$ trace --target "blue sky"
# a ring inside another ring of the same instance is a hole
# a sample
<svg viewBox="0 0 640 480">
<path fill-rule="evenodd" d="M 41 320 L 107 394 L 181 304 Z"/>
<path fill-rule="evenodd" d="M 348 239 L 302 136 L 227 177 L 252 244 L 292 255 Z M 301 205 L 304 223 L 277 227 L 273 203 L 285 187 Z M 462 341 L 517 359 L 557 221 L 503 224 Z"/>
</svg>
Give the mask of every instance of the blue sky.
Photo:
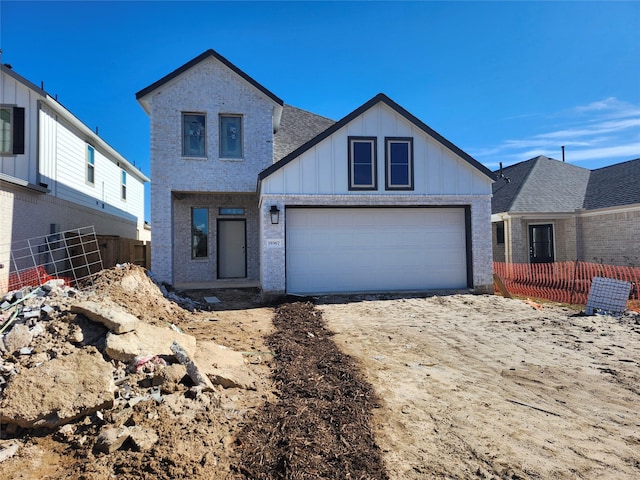
<svg viewBox="0 0 640 480">
<path fill-rule="evenodd" d="M 381 91 L 492 170 L 502 161 L 505 166 L 543 154 L 560 160 L 563 144 L 567 161 L 591 169 L 640 157 L 640 2 L 152 2 L 37 2 L 0 0 L 0 45 L 3 63 L 12 64 L 14 71 L 47 90 L 89 127 L 99 126 L 100 136 L 149 176 L 149 122 L 134 94 L 211 47 L 289 104 L 335 119 L 340 119 Z"/>
</svg>

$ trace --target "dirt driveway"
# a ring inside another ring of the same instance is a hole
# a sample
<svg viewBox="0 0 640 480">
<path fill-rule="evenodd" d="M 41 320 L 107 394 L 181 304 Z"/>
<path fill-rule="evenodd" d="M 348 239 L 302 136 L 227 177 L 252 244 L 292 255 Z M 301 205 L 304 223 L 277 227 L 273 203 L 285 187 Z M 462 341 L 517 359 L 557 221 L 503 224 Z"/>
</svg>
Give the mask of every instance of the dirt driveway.
<svg viewBox="0 0 640 480">
<path fill-rule="evenodd" d="M 320 306 L 329 329 L 337 333 L 334 339 L 344 350 L 359 360 L 366 377 L 384 402 L 383 408 L 374 411 L 378 445 L 382 448 L 390 479 L 456 478 L 607 479 L 640 478 L 640 317 L 580 316 L 574 311 L 546 306 L 538 310 L 524 301 L 492 296 L 455 295 L 426 298 L 364 301 Z"/>
<path fill-rule="evenodd" d="M 95 298 L 113 301 L 145 323 L 160 325 L 170 323 L 202 342 L 213 342 L 244 354 L 247 372 L 253 380 L 251 388 L 216 386 L 215 392 L 200 392 L 184 378 L 156 402 L 150 399 L 88 415 L 51 432 L 0 426 L 0 479 L 172 479 L 176 478 L 244 480 L 287 478 L 473 479 L 640 479 L 640 315 L 582 317 L 574 311 L 545 304 L 540 310 L 524 301 L 492 296 L 456 295 L 421 298 L 383 298 L 379 296 L 317 299 L 317 305 L 289 303 L 284 317 L 280 308 L 260 305 L 255 291 L 182 292 L 194 299 L 216 294 L 222 302 L 207 309 L 184 309 L 166 297 L 138 266 L 104 271 L 94 290 Z M 80 342 L 74 332 L 80 320 L 67 309 L 74 297 L 62 298 L 37 339 L 39 362 L 86 349 L 103 348 L 101 342 Z M 153 432 L 158 441 L 146 450 L 126 442 L 111 454 L 95 450 L 96 439 L 104 429 L 120 424 Z M 3 373 L 9 368 L 26 372 L 40 365 L 28 355 L 6 354 L 0 358 Z M 252 473 L 270 457 L 278 464 L 257 477 Z M 275 439 L 279 441 L 259 441 L 257 449 L 249 439 Z M 347 463 L 354 471 L 367 473 L 344 474 Z M 7 454 L 9 444 L 18 449 L 12 457 Z M 307 471 L 312 462 L 322 474 Z M 131 380 L 130 388 L 144 388 Z M 336 435 L 321 438 L 320 431 Z M 289 467 L 285 476 L 282 461 Z"/>
</svg>

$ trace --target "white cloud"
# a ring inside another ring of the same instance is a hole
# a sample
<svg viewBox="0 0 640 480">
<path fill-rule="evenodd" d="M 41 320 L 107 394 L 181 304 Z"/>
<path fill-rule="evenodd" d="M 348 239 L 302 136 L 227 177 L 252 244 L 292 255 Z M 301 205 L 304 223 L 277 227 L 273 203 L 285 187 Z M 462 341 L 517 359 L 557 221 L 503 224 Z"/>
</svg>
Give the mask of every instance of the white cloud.
<svg viewBox="0 0 640 480">
<path fill-rule="evenodd" d="M 517 139 L 507 139 L 498 145 L 481 148 L 476 150 L 470 149 L 470 154 L 491 168 L 501 163 L 508 165 L 519 162 L 541 155 L 557 158 L 562 156 L 561 146 L 565 146 L 567 162 L 592 162 L 599 159 L 601 166 L 640 157 L 640 106 L 621 101 L 614 97 L 610 97 L 562 112 L 549 114 L 548 118 L 554 117 L 556 128 Z"/>
<path fill-rule="evenodd" d="M 608 98 L 594 102 L 584 106 L 578 106 L 574 108 L 576 111 L 580 112 L 599 111 L 611 109 L 617 109 L 628 104 L 621 102 L 614 97 L 610 97 Z"/>
</svg>

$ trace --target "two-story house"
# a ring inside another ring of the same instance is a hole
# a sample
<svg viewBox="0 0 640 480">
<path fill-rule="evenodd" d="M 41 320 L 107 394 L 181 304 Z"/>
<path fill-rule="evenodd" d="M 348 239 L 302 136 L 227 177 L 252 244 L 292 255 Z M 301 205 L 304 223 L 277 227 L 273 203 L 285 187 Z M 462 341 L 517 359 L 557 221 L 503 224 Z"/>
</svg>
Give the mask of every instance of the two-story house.
<svg viewBox="0 0 640 480">
<path fill-rule="evenodd" d="M 96 233 L 102 235 L 113 235 L 131 239 L 142 239 L 146 235 L 144 221 L 144 184 L 150 180 L 133 165 L 48 93 L 18 74 L 9 65 L 1 65 L 0 102 L 0 247 L 2 272 L 8 272 L 11 245 L 19 241 L 93 225 Z"/>
<path fill-rule="evenodd" d="M 158 279 L 182 288 L 198 285 L 220 286 L 251 283 L 261 287 L 264 295 L 345 292 L 416 291 L 439 289 L 472 289 L 485 292 L 493 287 L 490 216 L 493 173 L 382 93 L 336 122 L 290 106 L 213 50 L 209 50 L 135 94 L 151 121 L 152 270 Z"/>
</svg>

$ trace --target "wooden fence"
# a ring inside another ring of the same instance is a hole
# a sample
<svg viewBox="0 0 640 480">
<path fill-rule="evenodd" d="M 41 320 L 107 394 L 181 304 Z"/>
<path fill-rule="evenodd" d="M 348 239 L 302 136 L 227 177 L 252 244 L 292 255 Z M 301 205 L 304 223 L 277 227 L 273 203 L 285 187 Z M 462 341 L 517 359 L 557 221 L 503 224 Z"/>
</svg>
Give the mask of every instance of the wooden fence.
<svg viewBox="0 0 640 480">
<path fill-rule="evenodd" d="M 130 239 L 117 236 L 98 235 L 97 239 L 101 255 L 104 268 L 110 268 L 118 264 L 127 263 L 131 263 L 150 269 L 150 242 Z"/>
<path fill-rule="evenodd" d="M 602 277 L 626 281 L 632 283 L 632 291 L 626 307 L 631 310 L 640 311 L 639 289 L 640 285 L 640 267 L 625 267 L 575 261 L 535 264 L 525 264 L 494 262 L 494 273 L 498 275 L 509 293 L 516 295 L 549 300 L 562 303 L 586 305 L 593 277 Z"/>
</svg>

